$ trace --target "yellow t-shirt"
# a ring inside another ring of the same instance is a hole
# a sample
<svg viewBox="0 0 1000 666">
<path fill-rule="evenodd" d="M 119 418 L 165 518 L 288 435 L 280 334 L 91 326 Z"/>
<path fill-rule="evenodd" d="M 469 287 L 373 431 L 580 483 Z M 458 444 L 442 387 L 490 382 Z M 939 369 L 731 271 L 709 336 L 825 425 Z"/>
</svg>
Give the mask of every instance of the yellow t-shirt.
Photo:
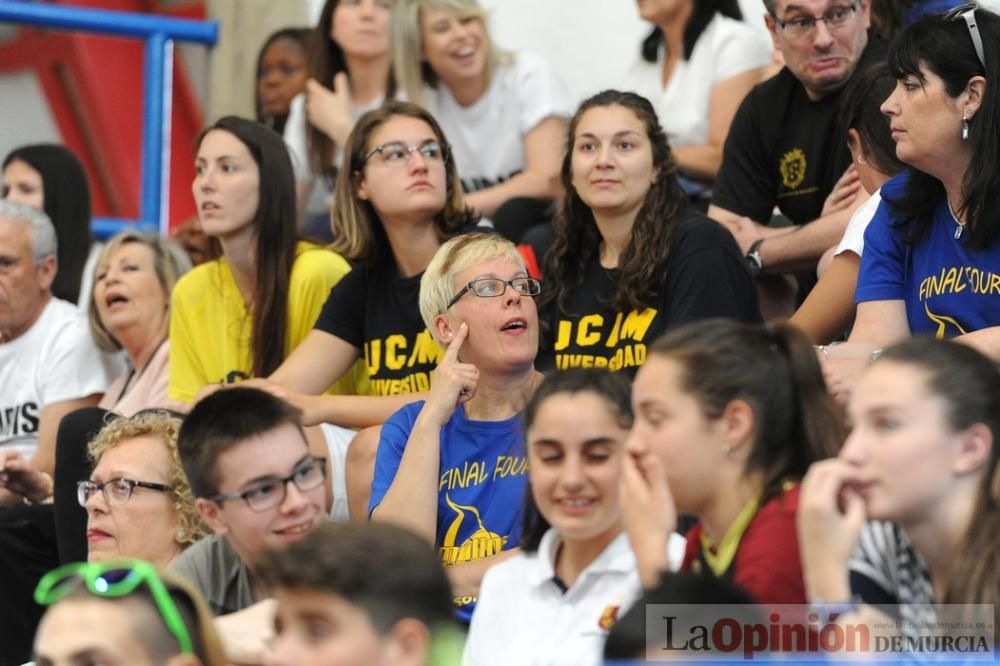
<svg viewBox="0 0 1000 666">
<path fill-rule="evenodd" d="M 252 335 L 252 317 L 239 290 L 227 259 L 224 257 L 198 266 L 179 280 L 173 291 L 170 330 L 171 341 L 168 394 L 170 399 L 190 403 L 200 388 L 209 383 L 232 383 L 250 377 L 252 369 L 250 342 Z M 312 328 L 332 288 L 351 268 L 339 254 L 307 242 L 298 242 L 296 249 L 296 258 L 291 271 L 284 356 L 288 356 Z M 326 392 L 332 394 L 368 394 L 368 380 L 363 361 L 359 362 Z"/>
</svg>

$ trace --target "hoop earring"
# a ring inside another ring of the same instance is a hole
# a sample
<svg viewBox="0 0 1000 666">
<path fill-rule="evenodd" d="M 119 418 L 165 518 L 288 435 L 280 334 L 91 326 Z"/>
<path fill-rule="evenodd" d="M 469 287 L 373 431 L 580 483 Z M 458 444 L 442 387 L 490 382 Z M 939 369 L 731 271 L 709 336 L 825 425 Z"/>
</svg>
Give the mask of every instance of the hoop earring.
<svg viewBox="0 0 1000 666">
<path fill-rule="evenodd" d="M 862 165 L 867 164 L 867 163 L 863 155 L 862 155 L 857 158 L 857 163 Z"/>
<path fill-rule="evenodd" d="M 961 137 L 963 141 L 967 141 L 969 137 L 969 121 L 967 117 L 963 114 L 961 126 Z"/>
</svg>

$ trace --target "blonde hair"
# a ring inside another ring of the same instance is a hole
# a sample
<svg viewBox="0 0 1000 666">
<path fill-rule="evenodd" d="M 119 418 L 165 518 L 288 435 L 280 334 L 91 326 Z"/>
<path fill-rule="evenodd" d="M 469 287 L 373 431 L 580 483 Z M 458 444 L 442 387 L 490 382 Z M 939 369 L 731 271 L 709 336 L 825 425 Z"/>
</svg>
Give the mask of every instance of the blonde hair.
<svg viewBox="0 0 1000 666">
<path fill-rule="evenodd" d="M 390 251 L 382 224 L 371 202 L 359 199 L 357 192 L 365 167 L 365 158 L 373 147 L 368 143 L 376 130 L 395 116 L 409 117 L 425 122 L 445 150 L 446 197 L 443 209 L 434 216 L 435 226 L 442 241 L 461 227 L 476 223 L 476 217 L 465 205 L 461 183 L 443 131 L 435 119 L 424 109 L 410 102 L 388 101 L 382 107 L 365 113 L 357 122 L 346 142 L 341 173 L 337 179 L 331 221 L 335 239 L 331 248 L 351 262 L 375 263 L 389 256 Z"/>
<path fill-rule="evenodd" d="M 98 271 L 109 259 L 113 253 L 126 244 L 137 243 L 144 245 L 151 250 L 154 258 L 153 265 L 155 273 L 166 295 L 167 305 L 169 309 L 171 292 L 178 279 L 191 268 L 191 262 L 181 247 L 174 242 L 155 235 L 142 233 L 133 229 L 127 229 L 110 238 L 102 249 L 94 267 L 93 284 L 96 285 Z M 107 352 L 114 352 L 122 349 L 122 345 L 108 330 L 101 321 L 96 305 L 94 288 L 92 287 L 89 297 L 88 308 L 88 322 L 93 339 L 99 348 Z M 169 311 L 166 315 L 169 321 Z"/>
<path fill-rule="evenodd" d="M 398 85 L 409 100 L 421 106 L 425 105 L 423 94 L 424 83 L 436 89 L 438 82 L 438 77 L 425 61 L 422 29 L 420 12 L 424 8 L 436 8 L 448 11 L 461 19 L 472 18 L 481 21 L 486 39 L 487 56 L 485 66 L 486 83 L 488 87 L 493 72 L 498 65 L 512 62 L 513 54 L 499 49 L 490 38 L 487 27 L 487 12 L 474 0 L 397 0 L 393 10 L 391 33 L 394 76 Z"/>
<path fill-rule="evenodd" d="M 524 259 L 514 244 L 498 235 L 489 233 L 473 232 L 458 236 L 448 241 L 438 249 L 421 278 L 419 297 L 419 304 L 421 315 L 429 331 L 437 338 L 433 324 L 436 316 L 446 313 L 448 303 L 460 287 L 453 283 L 458 273 L 483 262 L 494 259 L 504 259 L 516 263 L 527 275 L 527 270 Z"/>
<path fill-rule="evenodd" d="M 177 436 L 182 422 L 180 418 L 165 410 L 144 410 L 130 417 L 109 414 L 110 420 L 87 445 L 88 456 L 96 464 L 103 455 L 126 441 L 142 437 L 151 437 L 161 442 L 169 452 L 170 467 L 167 473 L 167 483 L 171 488 L 170 494 L 174 500 L 174 507 L 178 514 L 183 536 L 176 541 L 186 547 L 208 534 L 208 530 L 202 521 L 195 505 L 195 499 L 181 464 L 177 448 Z"/>
</svg>

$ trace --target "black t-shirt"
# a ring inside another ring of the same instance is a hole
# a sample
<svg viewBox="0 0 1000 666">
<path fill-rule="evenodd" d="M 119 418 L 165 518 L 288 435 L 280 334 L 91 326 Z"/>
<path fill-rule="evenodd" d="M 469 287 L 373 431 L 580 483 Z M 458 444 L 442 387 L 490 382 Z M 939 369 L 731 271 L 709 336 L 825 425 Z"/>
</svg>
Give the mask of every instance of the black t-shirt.
<svg viewBox="0 0 1000 666">
<path fill-rule="evenodd" d="M 814 102 L 808 98 L 805 88 L 788 69 L 784 67 L 777 75 L 755 87 L 743 101 L 734 118 L 725 144 L 722 164 L 712 193 L 712 204 L 763 223 L 769 220 L 775 205 L 795 224 L 804 224 L 820 217 L 825 199 L 851 162 L 846 142 L 846 134 L 836 121 L 842 89 Z M 855 73 L 885 58 L 885 44 L 869 31 L 869 40 Z"/>
<path fill-rule="evenodd" d="M 540 342 L 540 352 L 535 366 L 542 371 L 563 370 L 575 367 L 607 367 L 633 374 L 644 362 L 648 345 L 667 330 L 690 321 L 713 317 L 724 317 L 751 322 L 760 322 L 756 287 L 733 237 L 724 227 L 694 211 L 688 211 L 673 233 L 666 270 L 654 301 L 644 311 L 616 312 L 611 305 L 615 292 L 618 270 L 601 267 L 597 254 L 589 265 L 583 284 L 573 289 L 566 299 L 563 311 L 558 311 L 556 302 L 551 303 L 540 316 L 548 323 L 548 329 Z"/>
<path fill-rule="evenodd" d="M 406 278 L 400 276 L 394 262 L 390 260 L 371 266 L 358 266 L 352 269 L 332 290 L 315 325 L 316 329 L 329 333 L 349 343 L 364 354 L 373 394 L 387 395 L 429 390 L 431 373 L 444 353 L 430 334 L 421 318 L 418 303 L 421 274 Z"/>
</svg>

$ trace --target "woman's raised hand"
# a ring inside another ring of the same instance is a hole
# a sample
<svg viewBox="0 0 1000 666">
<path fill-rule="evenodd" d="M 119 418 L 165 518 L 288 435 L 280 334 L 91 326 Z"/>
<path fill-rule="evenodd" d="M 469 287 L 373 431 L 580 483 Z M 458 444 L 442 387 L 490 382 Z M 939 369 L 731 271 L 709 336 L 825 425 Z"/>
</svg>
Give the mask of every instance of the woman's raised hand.
<svg viewBox="0 0 1000 666">
<path fill-rule="evenodd" d="M 441 428 L 449 420 L 458 406 L 470 400 L 474 397 L 479 382 L 479 370 L 474 364 L 460 362 L 459 352 L 468 334 L 468 326 L 464 321 L 453 335 L 443 356 L 434 373 L 429 394 L 420 417 Z"/>
<path fill-rule="evenodd" d="M 648 452 L 640 455 L 628 454 L 624 456 L 620 494 L 623 522 L 635 555 L 642 585 L 647 588 L 655 586 L 661 575 L 669 569 L 667 550 L 669 537 L 676 527 L 677 513 L 662 464 L 656 456 Z"/>
</svg>

